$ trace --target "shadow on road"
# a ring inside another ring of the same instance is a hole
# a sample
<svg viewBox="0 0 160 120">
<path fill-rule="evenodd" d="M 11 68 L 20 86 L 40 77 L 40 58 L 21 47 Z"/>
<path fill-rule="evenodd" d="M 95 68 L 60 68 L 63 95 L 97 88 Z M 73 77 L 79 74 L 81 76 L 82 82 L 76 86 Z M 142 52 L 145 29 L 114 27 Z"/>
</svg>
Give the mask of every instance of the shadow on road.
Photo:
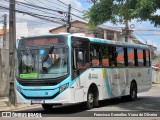
<svg viewBox="0 0 160 120">
<path fill-rule="evenodd" d="M 160 111 L 160 97 L 144 96 L 143 97 L 141 96 L 137 98 L 138 99 L 134 101 L 130 101 L 126 99 L 114 98 L 115 99 L 104 100 L 100 102 L 100 107 L 103 107 L 112 106 L 121 108 L 122 110 L 135 111 Z"/>
<path fill-rule="evenodd" d="M 135 101 L 123 100 L 119 98 L 117 98 L 106 100 L 100 101 L 100 103 L 99 112 L 101 109 L 101 107 L 118 107 L 122 109 L 122 110 L 131 111 L 160 111 L 160 97 L 152 97 L 147 96 L 143 97 L 137 97 L 139 98 Z M 78 104 L 74 105 L 66 106 L 52 107 L 54 108 L 50 111 L 46 111 L 42 109 L 44 108 L 38 107 L 40 108 L 29 109 L 21 111 L 18 112 L 23 112 L 30 113 L 28 112 L 35 113 L 40 113 L 48 115 L 54 114 L 57 115 L 69 115 L 83 113 L 85 112 L 85 110 L 83 106 L 83 104 Z M 105 111 L 113 111 L 111 110 L 105 109 L 107 110 Z M 94 112 L 94 109 L 93 110 Z"/>
</svg>

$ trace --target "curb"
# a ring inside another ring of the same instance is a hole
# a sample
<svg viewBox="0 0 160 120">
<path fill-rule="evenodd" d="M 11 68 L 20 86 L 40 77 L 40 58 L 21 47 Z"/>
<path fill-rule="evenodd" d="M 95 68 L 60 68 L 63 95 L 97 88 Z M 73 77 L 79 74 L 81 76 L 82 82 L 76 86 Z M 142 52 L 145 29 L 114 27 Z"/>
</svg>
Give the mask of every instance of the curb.
<svg viewBox="0 0 160 120">
<path fill-rule="evenodd" d="M 160 85 L 160 83 L 152 83 L 152 87 L 159 87 Z"/>
</svg>

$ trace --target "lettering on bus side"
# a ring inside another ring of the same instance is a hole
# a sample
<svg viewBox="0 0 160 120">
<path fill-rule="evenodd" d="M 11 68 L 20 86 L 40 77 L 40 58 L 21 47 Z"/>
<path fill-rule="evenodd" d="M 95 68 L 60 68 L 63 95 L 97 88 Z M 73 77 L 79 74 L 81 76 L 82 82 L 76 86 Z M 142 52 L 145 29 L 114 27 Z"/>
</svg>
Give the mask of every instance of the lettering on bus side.
<svg viewBox="0 0 160 120">
<path fill-rule="evenodd" d="M 90 72 L 88 78 L 89 80 L 94 79 L 98 79 L 98 74 L 92 74 Z"/>
<path fill-rule="evenodd" d="M 114 77 L 114 79 L 120 79 L 120 74 L 115 74 Z"/>
</svg>

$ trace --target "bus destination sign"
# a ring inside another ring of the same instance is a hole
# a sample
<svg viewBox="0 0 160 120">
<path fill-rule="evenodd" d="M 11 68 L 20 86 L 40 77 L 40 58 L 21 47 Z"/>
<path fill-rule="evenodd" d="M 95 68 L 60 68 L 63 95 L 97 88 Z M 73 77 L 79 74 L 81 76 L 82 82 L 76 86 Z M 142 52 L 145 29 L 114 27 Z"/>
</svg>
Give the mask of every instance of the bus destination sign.
<svg viewBox="0 0 160 120">
<path fill-rule="evenodd" d="M 27 42 L 28 46 L 39 45 L 48 45 L 58 43 L 58 38 L 51 38 L 49 39 L 42 39 L 28 40 Z"/>
<path fill-rule="evenodd" d="M 28 46 L 41 46 L 46 45 L 61 44 L 66 44 L 66 40 L 67 40 L 65 36 L 59 36 L 47 37 L 43 36 L 45 37 L 38 37 L 28 38 L 24 39 L 26 38 L 20 40 L 19 43 L 19 48 L 24 48 Z"/>
</svg>

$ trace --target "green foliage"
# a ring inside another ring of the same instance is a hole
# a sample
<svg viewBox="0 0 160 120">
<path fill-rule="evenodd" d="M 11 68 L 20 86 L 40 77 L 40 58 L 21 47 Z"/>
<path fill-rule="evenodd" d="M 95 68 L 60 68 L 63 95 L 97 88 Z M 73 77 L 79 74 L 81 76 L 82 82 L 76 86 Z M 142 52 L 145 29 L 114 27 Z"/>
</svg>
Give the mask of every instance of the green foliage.
<svg viewBox="0 0 160 120">
<path fill-rule="evenodd" d="M 84 15 L 85 17 L 89 19 L 89 26 L 93 28 L 98 25 L 103 23 L 107 21 L 109 21 L 115 24 L 115 23 L 119 23 L 117 22 L 123 23 L 124 20 L 129 20 L 129 21 L 136 18 L 142 21 L 150 20 L 155 26 L 158 25 L 160 25 L 160 15 L 155 15 L 156 12 L 159 8 L 160 10 L 160 0 L 99 0 L 96 4 L 91 7 Z"/>
<path fill-rule="evenodd" d="M 100 0 L 100 2 L 96 3 L 94 6 L 89 9 L 85 15 L 85 17 L 90 19 L 90 26 L 94 27 L 99 24 L 104 23 L 106 21 L 110 20 L 112 16 L 112 10 L 113 12 L 111 5 L 112 7 L 113 2 L 112 4 L 112 0 L 107 0 L 107 4 L 106 5 L 106 0 Z"/>
</svg>

